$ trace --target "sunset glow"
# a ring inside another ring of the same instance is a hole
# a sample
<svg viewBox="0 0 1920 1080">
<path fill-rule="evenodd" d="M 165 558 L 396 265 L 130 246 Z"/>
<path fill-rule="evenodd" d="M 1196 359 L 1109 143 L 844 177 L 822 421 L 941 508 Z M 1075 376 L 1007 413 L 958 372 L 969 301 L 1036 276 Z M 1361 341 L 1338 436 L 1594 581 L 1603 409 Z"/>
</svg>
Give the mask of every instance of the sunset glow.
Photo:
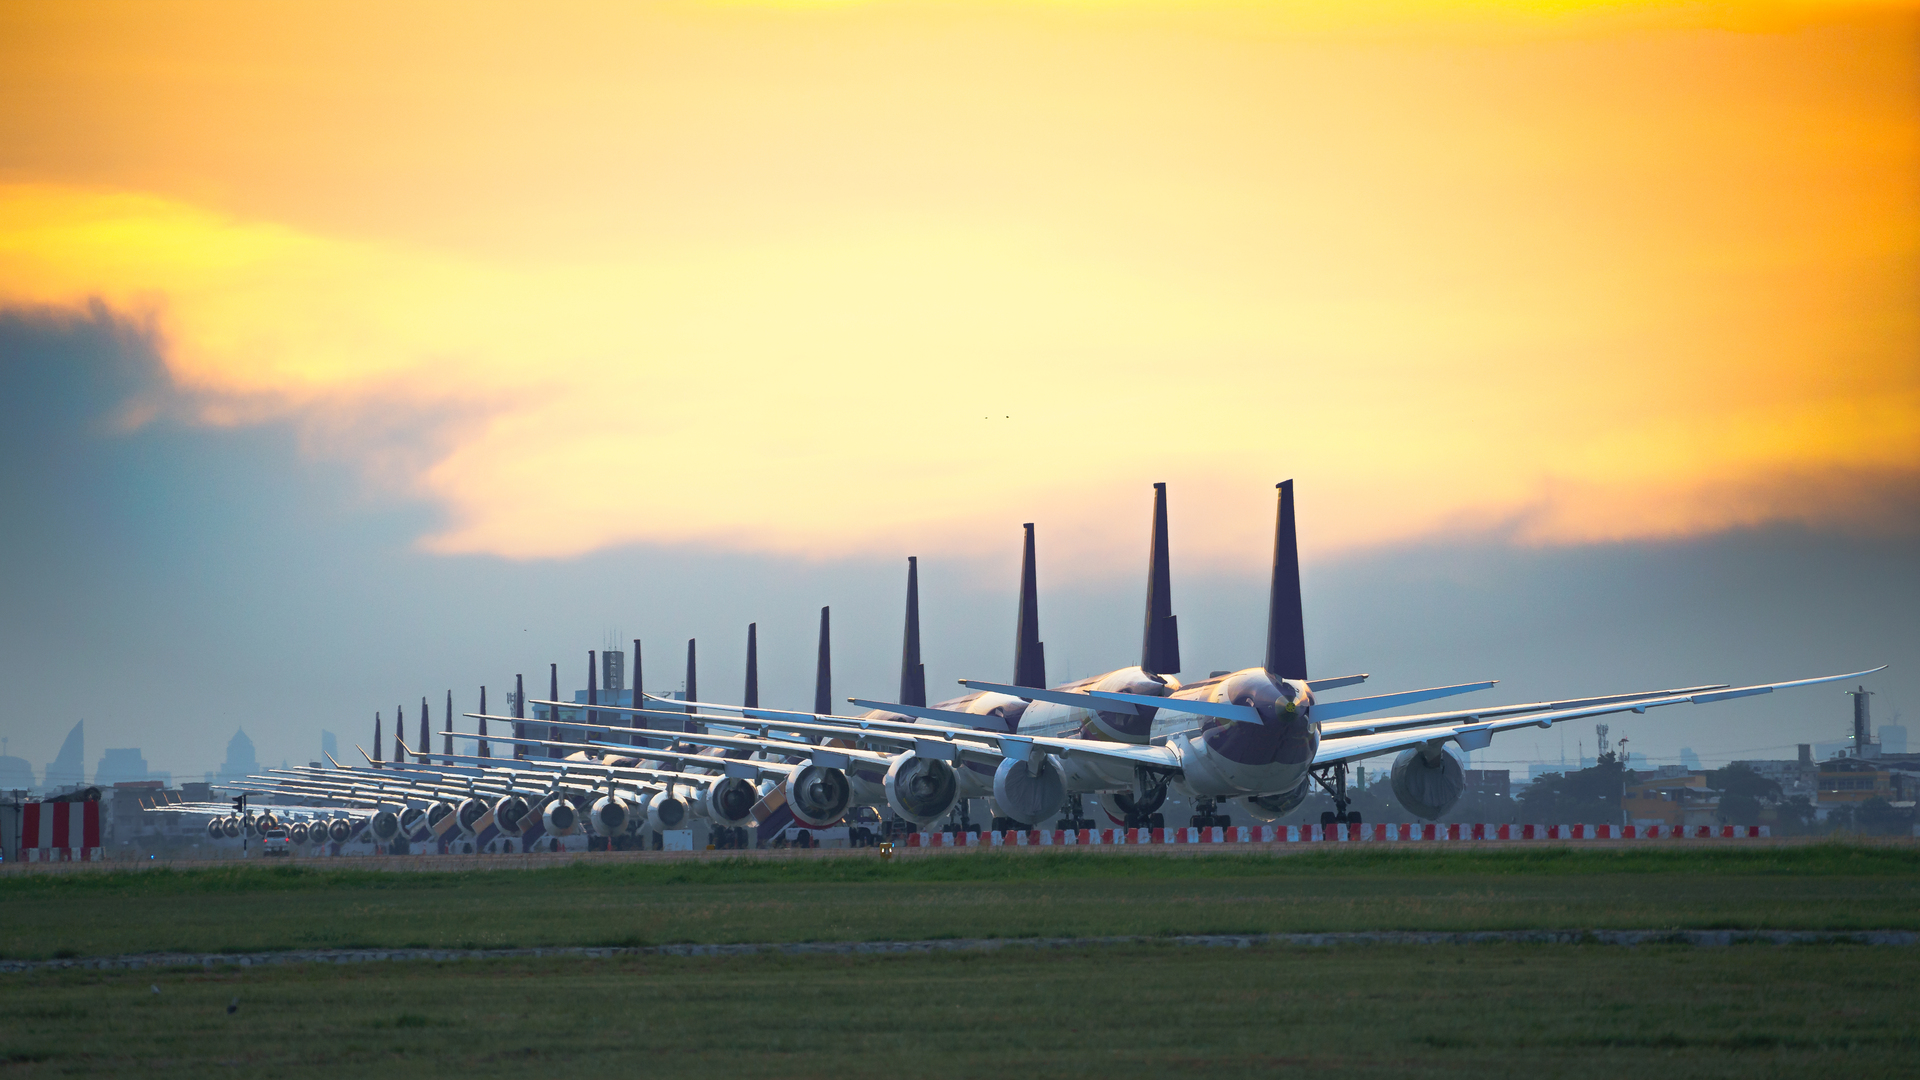
<svg viewBox="0 0 1920 1080">
<path fill-rule="evenodd" d="M 1248 565 L 1263 560 L 1274 480 L 1300 478 L 1307 543 L 1324 552 L 1465 530 L 1548 544 L 1696 534 L 1785 519 L 1877 523 L 1884 488 L 1920 474 L 1920 24 L 1912 7 L 1399 4 L 1368 7 L 1114 4 L 733 4 L 405 8 L 14 4 L 0 10 L 0 304 L 81 312 L 94 300 L 158 336 L 181 400 L 129 406 L 132 424 L 165 407 L 207 425 L 295 422 L 314 455 L 359 464 L 372 485 L 429 499 L 445 513 L 429 550 L 552 558 L 641 540 L 823 554 L 981 549 L 1007 539 L 972 523 L 1045 520 L 1052 543 L 1096 566 L 1136 561 L 1150 481 L 1173 484 L 1183 559 Z"/>
</svg>

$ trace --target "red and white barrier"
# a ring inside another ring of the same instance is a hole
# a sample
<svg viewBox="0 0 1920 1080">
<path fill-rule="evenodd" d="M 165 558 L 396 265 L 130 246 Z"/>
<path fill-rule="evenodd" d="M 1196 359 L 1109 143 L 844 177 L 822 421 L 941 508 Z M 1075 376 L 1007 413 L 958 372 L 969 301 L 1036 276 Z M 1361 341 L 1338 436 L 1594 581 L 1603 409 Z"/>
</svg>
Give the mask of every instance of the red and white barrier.
<svg viewBox="0 0 1920 1080">
<path fill-rule="evenodd" d="M 1156 829 L 1056 830 L 908 834 L 903 843 L 907 847 L 1098 846 L 1247 843 L 1273 844 L 1364 841 L 1421 842 L 1495 840 L 1556 840 L 1762 838 L 1771 836 L 1769 826 L 1665 826 L 1390 823 L 1352 825 L 1278 825 Z"/>
<path fill-rule="evenodd" d="M 89 861 L 100 859 L 102 846 L 99 801 L 76 802 L 29 802 L 22 806 L 20 844 L 26 862 Z"/>
</svg>

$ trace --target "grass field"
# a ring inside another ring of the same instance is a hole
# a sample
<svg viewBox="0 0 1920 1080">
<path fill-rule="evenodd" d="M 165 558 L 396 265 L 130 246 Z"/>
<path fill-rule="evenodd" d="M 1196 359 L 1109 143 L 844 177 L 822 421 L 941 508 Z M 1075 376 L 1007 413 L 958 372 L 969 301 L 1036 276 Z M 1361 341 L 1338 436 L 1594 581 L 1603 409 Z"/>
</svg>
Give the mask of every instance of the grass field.
<svg viewBox="0 0 1920 1080">
<path fill-rule="evenodd" d="M 1813 845 L 1779 847 L 1656 849 L 1548 848 L 1469 850 L 1352 849 L 1291 855 L 960 854 L 881 860 L 872 853 L 774 860 L 578 863 L 546 869 L 410 873 L 252 864 L 205 869 L 0 876 L 0 956 L 23 959 L 169 951 L 243 951 L 335 947 L 482 947 L 1187 934 L 1347 930 L 1621 929 L 1920 929 L 1920 851 L 1908 846 Z"/>
<path fill-rule="evenodd" d="M 142 972 L 51 972 L 0 979 L 0 1077 L 87 1074 L 407 1077 L 569 1075 L 749 1077 L 1259 1075 L 1302 1068 L 1327 1076 L 1792 1077 L 1910 1075 L 1920 1031 L 1911 1003 L 1920 957 L 1912 948 L 1739 946 L 1728 948 L 1485 945 L 1214 949 L 1161 945 L 940 955 L 529 960 Z"/>
</svg>

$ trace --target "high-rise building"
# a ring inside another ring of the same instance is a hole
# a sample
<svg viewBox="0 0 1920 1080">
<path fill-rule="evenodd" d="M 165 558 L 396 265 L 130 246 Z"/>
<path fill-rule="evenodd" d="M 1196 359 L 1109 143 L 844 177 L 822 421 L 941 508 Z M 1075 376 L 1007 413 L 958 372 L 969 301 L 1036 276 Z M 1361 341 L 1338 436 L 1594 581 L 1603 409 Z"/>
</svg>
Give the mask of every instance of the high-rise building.
<svg viewBox="0 0 1920 1080">
<path fill-rule="evenodd" d="M 56 758 L 46 769 L 43 787 L 49 791 L 55 791 L 61 788 L 82 785 L 85 781 L 84 754 L 84 720 L 77 721 L 67 736 Z"/>
<path fill-rule="evenodd" d="M 258 773 L 260 768 L 256 759 L 254 745 L 241 729 L 228 742 L 226 760 L 217 774 L 218 780 L 223 783 L 238 783 L 248 775 Z"/>
<path fill-rule="evenodd" d="M 116 784 L 150 780 L 149 768 L 139 748 L 106 749 L 95 770 L 94 783 L 103 788 Z"/>
</svg>

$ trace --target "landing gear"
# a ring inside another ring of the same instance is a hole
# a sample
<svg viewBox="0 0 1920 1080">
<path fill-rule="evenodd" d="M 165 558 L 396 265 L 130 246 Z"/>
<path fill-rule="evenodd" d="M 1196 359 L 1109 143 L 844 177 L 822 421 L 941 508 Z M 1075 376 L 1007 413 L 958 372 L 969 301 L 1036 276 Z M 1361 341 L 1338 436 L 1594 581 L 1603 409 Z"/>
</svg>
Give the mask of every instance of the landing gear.
<svg viewBox="0 0 1920 1080">
<path fill-rule="evenodd" d="M 1217 805 L 1213 799 L 1199 800 L 1194 805 L 1196 812 L 1191 819 L 1192 826 L 1198 828 L 1231 827 L 1231 819 L 1229 815 L 1216 813 Z"/>
<path fill-rule="evenodd" d="M 1125 828 L 1164 828 L 1164 817 L 1157 812 L 1164 803 L 1168 793 L 1168 786 L 1164 776 L 1152 773 L 1144 769 L 1136 769 L 1136 789 L 1130 793 L 1117 793 L 1111 797 L 1112 804 L 1123 812 Z"/>
<path fill-rule="evenodd" d="M 1085 816 L 1082 798 L 1079 794 L 1068 795 L 1065 815 L 1059 820 L 1057 828 L 1064 831 L 1090 830 L 1096 827 L 1096 823 Z"/>
<path fill-rule="evenodd" d="M 1326 826 L 1338 824 L 1358 825 L 1363 823 L 1361 813 L 1348 810 L 1351 800 L 1346 791 L 1347 764 L 1339 763 L 1320 773 L 1312 774 L 1314 779 L 1335 801 L 1336 811 L 1321 813 L 1321 825 Z"/>
<path fill-rule="evenodd" d="M 961 799 L 955 805 L 953 816 L 949 819 L 946 830 L 957 835 L 970 832 L 977 835 L 981 831 L 979 826 L 971 822 L 968 808 L 969 800 Z"/>
</svg>

